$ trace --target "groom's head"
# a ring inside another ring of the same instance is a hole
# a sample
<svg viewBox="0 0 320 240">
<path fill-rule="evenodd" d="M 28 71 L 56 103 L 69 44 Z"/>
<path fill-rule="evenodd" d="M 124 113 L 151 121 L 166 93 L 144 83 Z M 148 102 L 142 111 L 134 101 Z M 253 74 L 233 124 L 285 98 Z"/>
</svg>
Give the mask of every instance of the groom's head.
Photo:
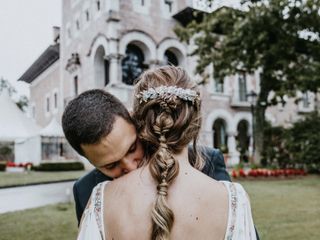
<svg viewBox="0 0 320 240">
<path fill-rule="evenodd" d="M 62 117 L 62 122 L 63 130 L 68 141 L 73 148 L 81 155 L 85 157 L 98 169 L 106 175 L 113 178 L 118 177 L 132 170 L 136 169 L 143 156 L 143 150 L 140 143 L 137 138 L 136 130 L 129 113 L 123 104 L 114 96 L 100 89 L 95 89 L 84 92 L 71 101 L 67 106 Z"/>
</svg>

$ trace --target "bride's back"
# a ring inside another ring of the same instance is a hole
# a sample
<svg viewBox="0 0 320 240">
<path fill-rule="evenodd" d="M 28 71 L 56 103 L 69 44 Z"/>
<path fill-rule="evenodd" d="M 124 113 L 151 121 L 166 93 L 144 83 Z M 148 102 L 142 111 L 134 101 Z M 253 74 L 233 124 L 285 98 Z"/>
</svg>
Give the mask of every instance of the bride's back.
<svg viewBox="0 0 320 240">
<path fill-rule="evenodd" d="M 196 84 L 181 67 L 166 66 L 144 72 L 135 86 L 134 111 L 134 119 L 136 123 L 138 134 L 145 151 L 145 167 L 117 180 L 106 187 L 105 218 L 106 232 L 109 239 L 150 239 L 154 240 L 177 239 L 223 239 L 227 223 L 228 208 L 227 191 L 221 183 L 215 182 L 198 171 L 203 165 L 203 161 L 197 154 L 197 141 L 201 124 L 201 103 L 200 94 Z M 191 142 L 193 142 L 196 158 L 189 164 L 187 146 Z"/>
<path fill-rule="evenodd" d="M 174 223 L 170 235 L 170 239 L 198 239 L 207 240 L 224 239 L 227 226 L 228 216 L 228 194 L 224 185 L 220 182 L 215 181 L 190 166 L 181 169 L 173 184 L 169 187 L 167 201 L 170 208 L 174 214 Z M 105 187 L 104 216 L 105 230 L 107 239 L 127 240 L 132 239 L 151 240 L 151 214 L 152 208 L 155 203 L 156 193 L 155 184 L 147 168 L 145 168 L 131 173 L 109 184 Z"/>
</svg>

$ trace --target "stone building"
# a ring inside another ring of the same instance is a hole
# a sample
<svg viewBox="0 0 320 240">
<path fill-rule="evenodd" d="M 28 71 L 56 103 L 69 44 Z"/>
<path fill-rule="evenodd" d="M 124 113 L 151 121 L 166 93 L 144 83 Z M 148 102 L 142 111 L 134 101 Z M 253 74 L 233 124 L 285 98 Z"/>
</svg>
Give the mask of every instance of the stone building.
<svg viewBox="0 0 320 240">
<path fill-rule="evenodd" d="M 20 79 L 30 83 L 31 107 L 31 114 L 40 126 L 46 126 L 54 117 L 60 122 L 63 109 L 70 100 L 83 91 L 94 88 L 103 88 L 115 95 L 130 109 L 132 103 L 133 81 L 143 70 L 170 63 L 184 67 L 195 80 L 201 76 L 195 76 L 193 71 L 197 60 L 188 56 L 191 51 L 192 47 L 179 41 L 173 30 L 175 25 L 187 22 L 192 15 L 192 10 L 213 11 L 222 5 L 218 0 L 216 5 L 207 5 L 208 1 L 198 0 L 72 0 L 63 0 L 61 28 L 54 28 L 54 44 L 48 47 L 44 52 L 26 71 Z M 219 148 L 226 153 L 227 163 L 231 165 L 239 162 L 240 153 L 244 156 L 249 154 L 252 149 L 252 116 L 250 110 L 250 104 L 247 99 L 247 93 L 251 91 L 259 92 L 259 79 L 258 74 L 250 75 L 240 71 L 239 74 L 225 78 L 222 82 L 211 78 L 208 84 L 201 87 L 203 103 L 203 121 L 200 143 Z M 270 111 L 269 115 L 270 119 L 278 113 Z"/>
</svg>

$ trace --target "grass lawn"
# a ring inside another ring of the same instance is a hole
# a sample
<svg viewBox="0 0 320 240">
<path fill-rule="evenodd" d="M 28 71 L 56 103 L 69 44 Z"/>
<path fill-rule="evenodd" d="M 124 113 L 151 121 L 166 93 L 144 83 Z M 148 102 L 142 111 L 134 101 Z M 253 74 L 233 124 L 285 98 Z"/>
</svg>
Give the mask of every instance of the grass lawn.
<svg viewBox="0 0 320 240">
<path fill-rule="evenodd" d="M 16 173 L 0 172 L 0 187 L 6 186 L 23 185 L 33 183 L 38 183 L 55 181 L 66 180 L 71 180 L 76 179 L 82 176 L 87 172 L 83 171 L 75 171 L 53 172 L 42 172 L 32 171 L 28 173 L 27 172 L 23 173 Z"/>
<path fill-rule="evenodd" d="M 254 181 L 240 181 L 250 195 L 253 211 L 255 223 L 260 235 L 261 240 L 316 240 L 320 239 L 320 176 L 310 176 L 302 178 L 288 180 Z M 77 232 L 77 226 L 74 208 L 74 204 L 60 204 L 49 206 L 36 209 L 4 214 L 0 215 L 0 240 L 8 239 L 13 240 L 24 239 L 43 240 L 60 239 L 58 240 L 71 239 L 75 239 Z"/>
<path fill-rule="evenodd" d="M 67 240 L 76 239 L 77 231 L 77 225 L 76 216 L 73 204 L 60 204 L 56 205 L 51 205 L 44 207 L 11 213 L 0 214 L 0 240 Z"/>
<path fill-rule="evenodd" d="M 264 240 L 319 240 L 320 238 L 320 176 L 309 176 L 298 179 L 271 181 L 240 181 L 250 196 L 254 220 L 260 236 Z"/>
</svg>

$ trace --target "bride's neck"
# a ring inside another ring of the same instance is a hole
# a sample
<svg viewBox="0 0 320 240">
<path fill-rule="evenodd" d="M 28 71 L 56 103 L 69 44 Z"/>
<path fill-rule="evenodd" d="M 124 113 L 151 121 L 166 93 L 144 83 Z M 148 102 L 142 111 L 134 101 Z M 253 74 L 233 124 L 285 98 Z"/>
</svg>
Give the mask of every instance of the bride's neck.
<svg viewBox="0 0 320 240">
<path fill-rule="evenodd" d="M 178 154 L 173 154 L 173 157 L 179 162 L 179 166 L 180 170 L 185 168 L 189 168 L 192 167 L 190 163 L 189 164 L 188 155 L 188 146 L 187 146 Z"/>
</svg>

